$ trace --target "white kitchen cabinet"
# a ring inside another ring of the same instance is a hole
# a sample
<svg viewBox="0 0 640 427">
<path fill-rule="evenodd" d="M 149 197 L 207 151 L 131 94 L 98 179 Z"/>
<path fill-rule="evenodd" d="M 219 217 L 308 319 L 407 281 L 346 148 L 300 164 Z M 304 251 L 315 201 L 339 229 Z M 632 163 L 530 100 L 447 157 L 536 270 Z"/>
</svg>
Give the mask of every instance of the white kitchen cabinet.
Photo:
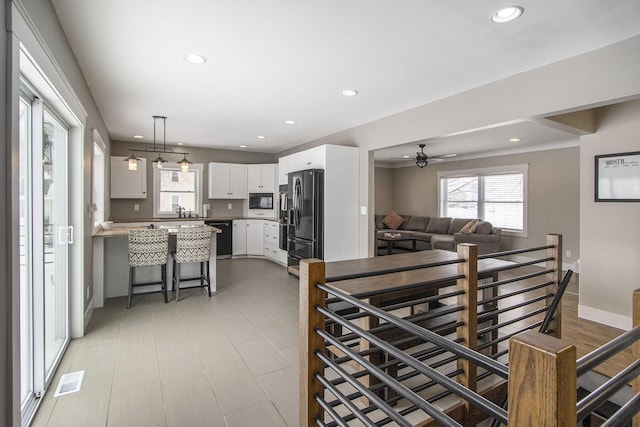
<svg viewBox="0 0 640 427">
<path fill-rule="evenodd" d="M 142 199 L 147 198 L 147 190 L 146 159 L 142 158 L 138 163 L 137 170 L 133 171 L 128 170 L 128 164 L 125 157 L 111 156 L 111 190 L 110 197 L 113 199 Z"/>
<path fill-rule="evenodd" d="M 285 156 L 280 158 L 279 157 L 278 166 L 278 185 L 288 185 L 288 179 L 287 174 L 292 171 L 289 165 L 291 156 Z"/>
<path fill-rule="evenodd" d="M 264 233 L 264 256 L 269 259 L 275 262 L 286 266 L 287 256 L 287 252 L 279 248 L 279 224 L 274 221 L 264 221 L 263 229 Z"/>
<path fill-rule="evenodd" d="M 247 165 L 242 164 L 216 163 L 209 163 L 209 188 L 208 195 L 210 199 L 245 199 L 248 197 L 247 176 Z"/>
<path fill-rule="evenodd" d="M 246 242 L 247 251 L 247 255 L 263 255 L 263 226 L 264 220 L 246 220 L 247 225 Z"/>
<path fill-rule="evenodd" d="M 325 169 L 326 165 L 326 149 L 327 145 L 323 145 L 290 155 L 289 164 L 287 173 L 290 172 L 309 169 Z"/>
<path fill-rule="evenodd" d="M 234 256 L 247 254 L 247 220 L 233 220 L 232 256 Z"/>
<path fill-rule="evenodd" d="M 275 178 L 276 164 L 252 164 L 247 166 L 248 168 L 248 192 L 253 193 L 273 193 L 275 190 Z"/>
</svg>

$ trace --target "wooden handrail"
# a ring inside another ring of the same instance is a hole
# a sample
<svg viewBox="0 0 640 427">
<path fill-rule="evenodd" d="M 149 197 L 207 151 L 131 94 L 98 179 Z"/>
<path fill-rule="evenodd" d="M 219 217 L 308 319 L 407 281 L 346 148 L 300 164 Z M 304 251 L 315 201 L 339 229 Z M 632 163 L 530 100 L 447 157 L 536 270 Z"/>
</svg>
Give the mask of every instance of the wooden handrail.
<svg viewBox="0 0 640 427">
<path fill-rule="evenodd" d="M 478 249 L 476 245 L 466 244 L 460 244 L 457 249 L 458 258 L 465 259 L 464 263 L 458 264 L 458 274 L 465 276 L 457 281 L 457 289 L 465 292 L 457 297 L 457 305 L 465 309 L 457 313 L 457 320 L 463 324 L 457 328 L 457 336 L 462 339 L 461 344 L 473 350 L 477 350 L 477 318 L 478 308 L 477 303 L 478 271 Z M 477 366 L 468 360 L 462 358 L 457 361 L 458 368 L 463 370 L 462 374 L 458 375 L 457 381 L 472 391 L 477 392 Z M 468 401 L 463 401 L 464 407 L 464 426 L 469 427 L 476 425 L 476 411 Z"/>
<path fill-rule="evenodd" d="M 512 392 L 509 397 L 509 412 L 518 415 L 513 418 L 509 417 L 509 425 L 575 425 L 576 393 L 576 366 L 575 347 L 563 345 L 560 340 L 535 332 L 528 332 L 513 339 L 510 343 L 510 371 L 514 368 L 517 375 L 509 375 L 509 388 Z M 323 418 L 323 408 L 316 400 L 316 396 L 324 396 L 324 388 L 315 375 L 324 373 L 324 364 L 314 353 L 326 353 L 325 342 L 314 330 L 325 330 L 325 318 L 316 310 L 317 306 L 326 307 L 327 293 L 315 285 L 326 283 L 325 263 L 317 258 L 300 261 L 300 408 L 299 421 L 301 426 L 315 425 L 315 420 Z M 465 293 L 457 297 L 457 304 L 464 309 L 457 314 L 457 321 L 462 325 L 457 328 L 457 335 L 463 345 L 477 351 L 478 275 L 478 259 L 477 246 L 470 244 L 460 244 L 458 248 L 458 258 L 465 261 L 458 264 L 458 273 L 457 288 Z M 553 296 L 557 293 L 562 273 L 562 235 L 547 235 L 547 241 L 546 258 L 553 259 L 546 262 L 547 280 L 552 283 L 547 289 Z M 477 366 L 465 359 L 459 359 L 458 366 L 462 372 L 457 378 L 458 382 L 473 391 L 477 391 Z M 461 421 L 467 426 L 475 425 L 480 414 L 469 403 L 463 402 Z M 359 325 L 367 329 L 377 326 L 379 319 L 374 316 L 364 316 Z M 560 310 L 557 310 L 554 322 L 550 327 L 559 338 L 560 335 Z M 359 379 L 368 387 L 377 382 L 377 378 L 367 375 Z M 360 341 L 360 351 L 366 350 L 370 343 L 364 339 Z M 373 363 L 379 355 L 375 354 L 367 356 Z M 636 306 L 640 307 L 640 296 L 636 296 Z M 377 295 L 368 299 L 375 305 Z M 569 409 L 573 415 L 565 419 Z M 552 297 L 548 297 L 547 304 L 551 304 Z M 573 417 L 573 424 L 565 423 Z M 633 349 L 640 355 L 640 349 Z M 528 420 L 519 424 L 518 420 Z M 633 386 L 640 388 L 637 382 Z"/>
<path fill-rule="evenodd" d="M 508 389 L 509 427 L 526 426 L 540 426 L 553 427 L 560 426 L 573 427 L 577 426 L 576 411 L 576 346 L 566 344 L 562 340 L 534 331 L 529 331 L 512 338 L 509 344 L 509 381 Z"/>
<path fill-rule="evenodd" d="M 325 319 L 314 307 L 319 306 L 326 306 L 326 292 L 319 290 L 316 283 L 325 283 L 325 262 L 318 259 L 309 259 L 300 261 L 300 274 L 299 278 L 300 288 L 300 309 L 299 332 L 300 353 L 299 414 L 300 426 L 310 426 L 315 425 L 315 418 L 322 418 L 322 409 L 315 399 L 316 395 L 323 396 L 323 386 L 315 377 L 315 372 L 323 372 L 324 366 L 320 359 L 314 356 L 316 350 L 324 351 L 324 340 L 314 332 L 316 328 L 325 329 Z"/>
</svg>

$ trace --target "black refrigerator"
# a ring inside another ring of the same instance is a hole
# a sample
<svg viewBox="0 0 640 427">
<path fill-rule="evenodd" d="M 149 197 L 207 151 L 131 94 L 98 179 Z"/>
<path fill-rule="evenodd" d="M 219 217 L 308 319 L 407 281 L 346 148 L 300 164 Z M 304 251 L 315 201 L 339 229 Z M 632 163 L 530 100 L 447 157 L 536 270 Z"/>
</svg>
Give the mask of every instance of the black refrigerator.
<svg viewBox="0 0 640 427">
<path fill-rule="evenodd" d="M 324 201 L 324 171 L 319 168 L 288 173 L 288 180 L 287 193 L 289 205 L 288 248 L 287 266 L 298 266 L 301 259 L 316 258 L 323 259 L 323 223 Z"/>
</svg>

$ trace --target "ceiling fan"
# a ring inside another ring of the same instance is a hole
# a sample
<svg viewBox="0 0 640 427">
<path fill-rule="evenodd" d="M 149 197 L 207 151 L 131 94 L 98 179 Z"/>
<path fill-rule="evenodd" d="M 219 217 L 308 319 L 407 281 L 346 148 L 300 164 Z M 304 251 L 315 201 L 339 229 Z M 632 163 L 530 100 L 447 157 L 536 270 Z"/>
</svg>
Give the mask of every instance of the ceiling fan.
<svg viewBox="0 0 640 427">
<path fill-rule="evenodd" d="M 426 167 L 429 161 L 441 161 L 446 158 L 454 157 L 457 155 L 453 153 L 438 156 L 434 156 L 428 157 L 424 152 L 425 144 L 419 144 L 421 151 L 416 153 L 416 165 L 420 168 Z"/>
</svg>

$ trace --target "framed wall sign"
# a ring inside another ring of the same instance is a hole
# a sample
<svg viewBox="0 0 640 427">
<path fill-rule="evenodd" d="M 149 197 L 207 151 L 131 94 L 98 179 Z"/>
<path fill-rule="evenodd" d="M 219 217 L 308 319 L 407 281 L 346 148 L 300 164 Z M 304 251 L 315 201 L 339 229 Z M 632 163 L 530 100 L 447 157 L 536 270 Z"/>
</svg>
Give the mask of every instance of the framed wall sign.
<svg viewBox="0 0 640 427">
<path fill-rule="evenodd" d="M 623 153 L 602 155 L 595 156 L 595 202 L 640 202 L 640 152 Z"/>
</svg>

